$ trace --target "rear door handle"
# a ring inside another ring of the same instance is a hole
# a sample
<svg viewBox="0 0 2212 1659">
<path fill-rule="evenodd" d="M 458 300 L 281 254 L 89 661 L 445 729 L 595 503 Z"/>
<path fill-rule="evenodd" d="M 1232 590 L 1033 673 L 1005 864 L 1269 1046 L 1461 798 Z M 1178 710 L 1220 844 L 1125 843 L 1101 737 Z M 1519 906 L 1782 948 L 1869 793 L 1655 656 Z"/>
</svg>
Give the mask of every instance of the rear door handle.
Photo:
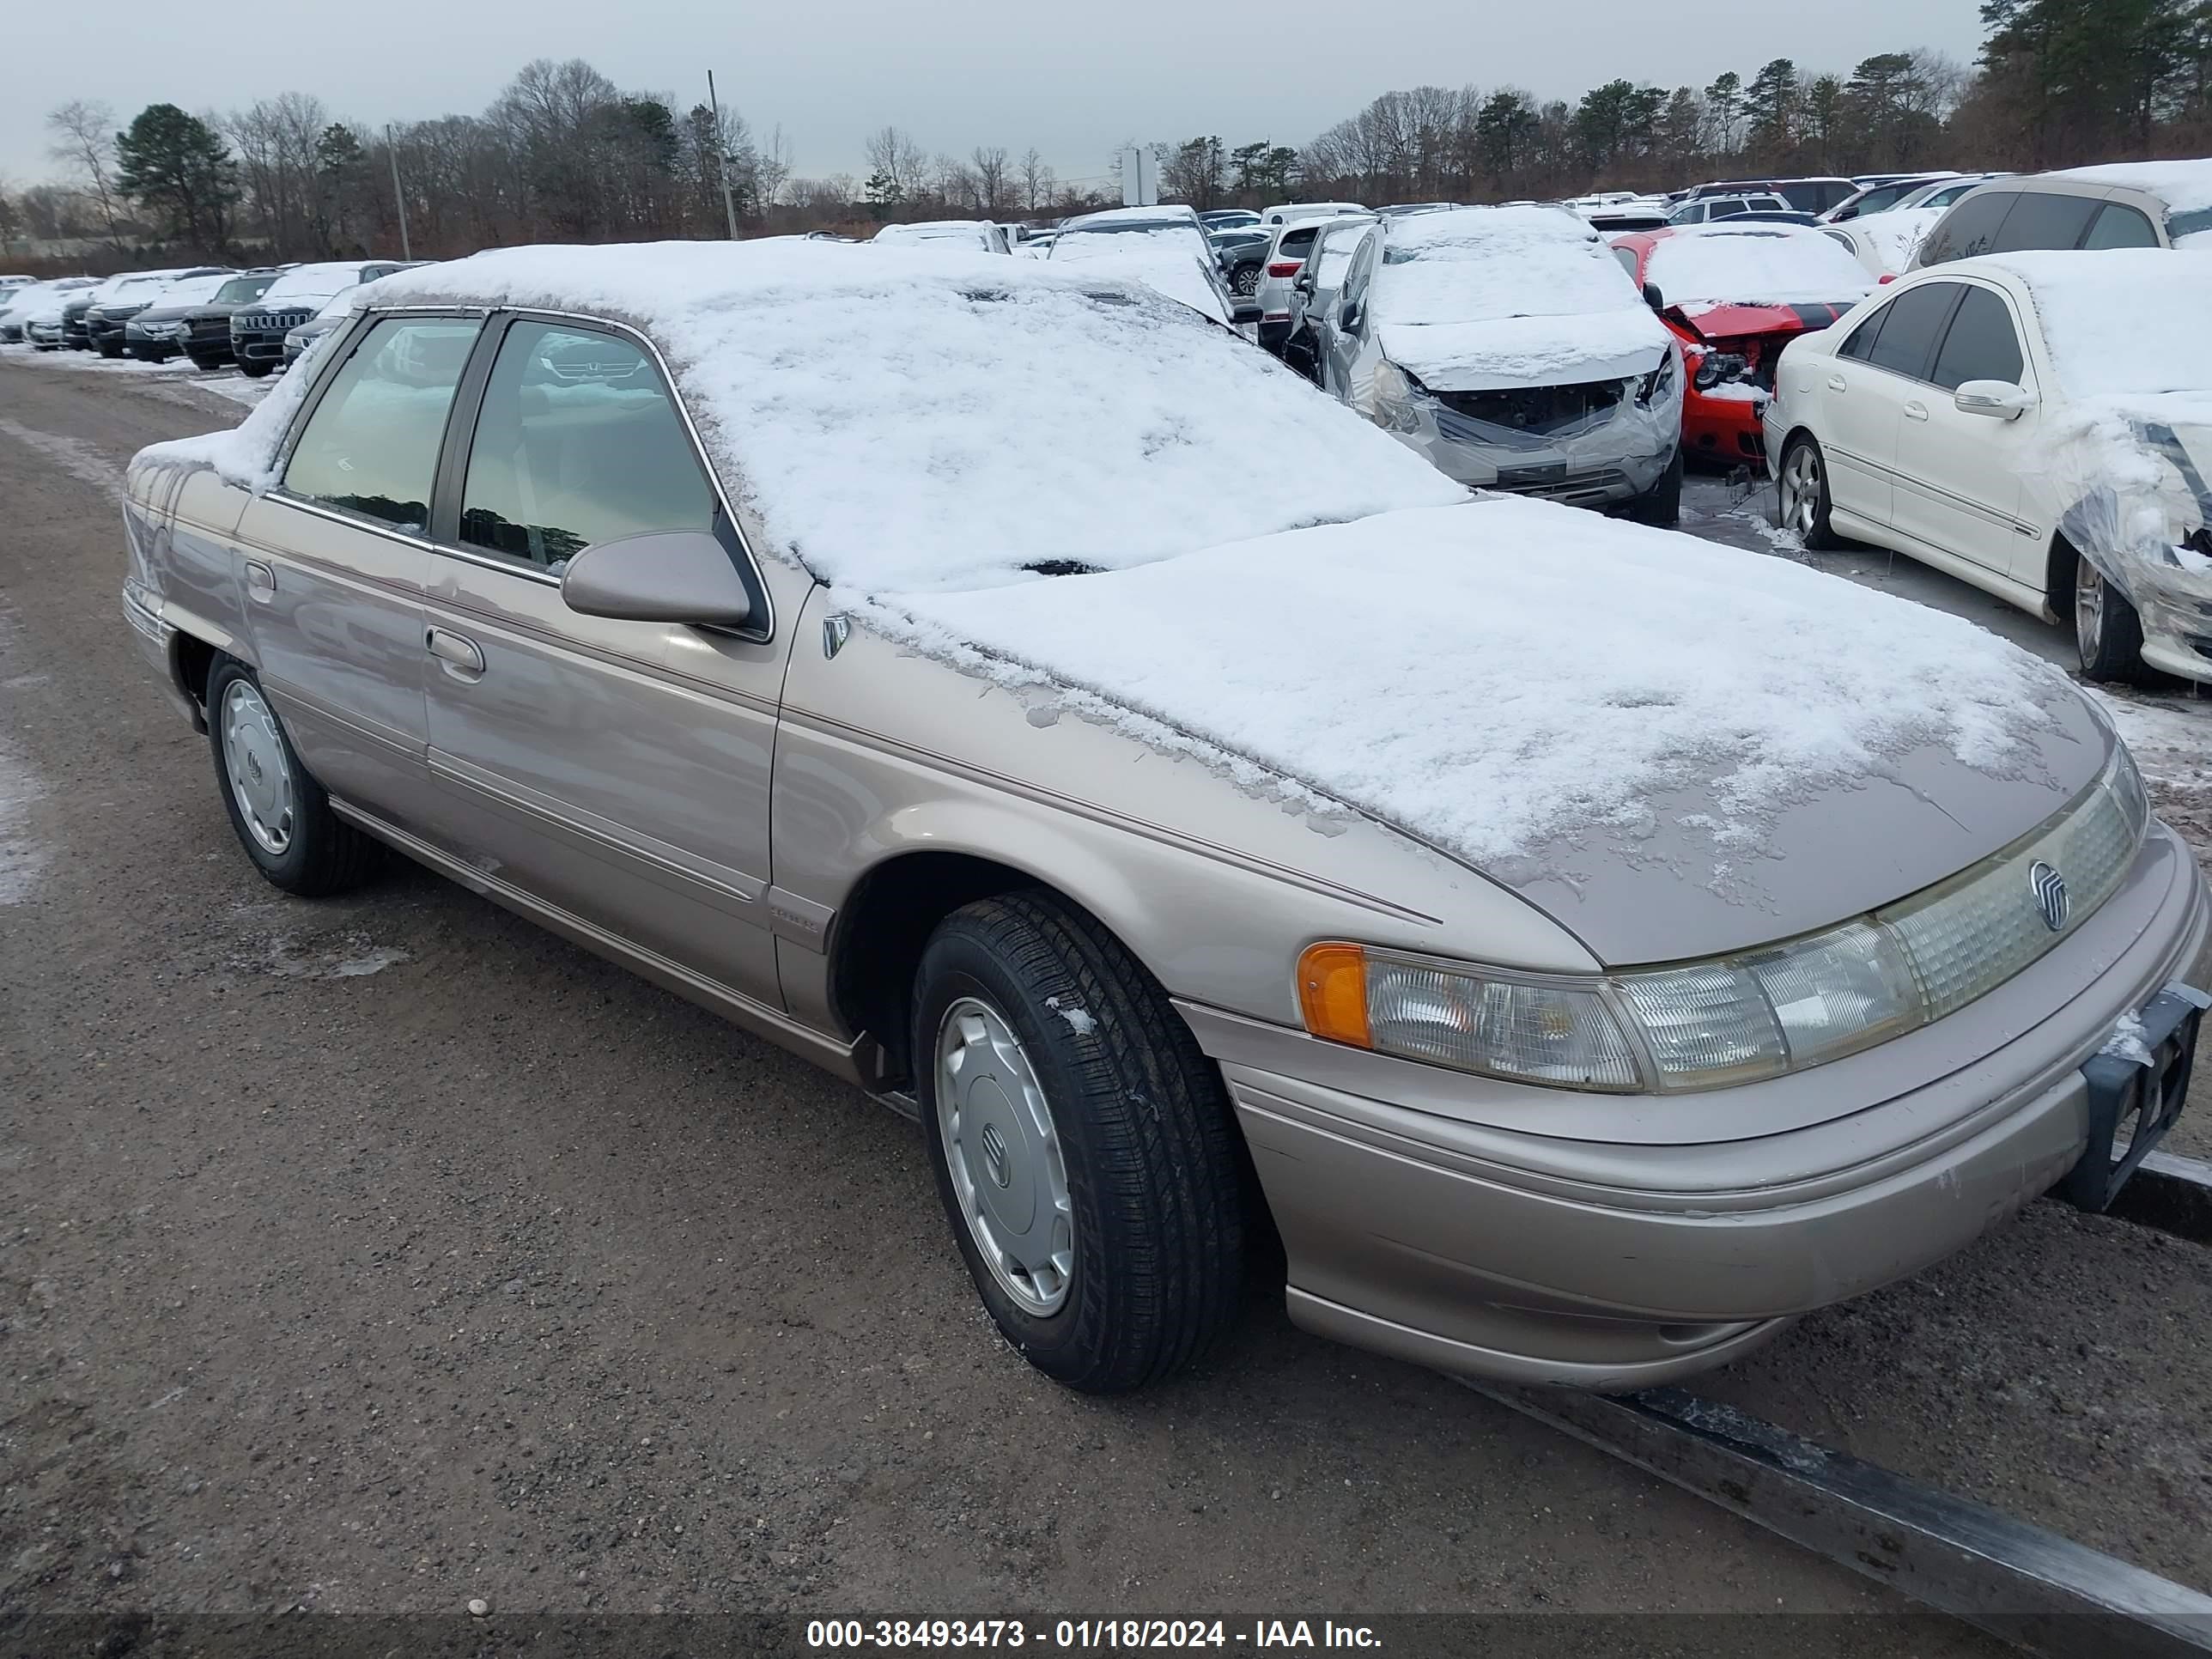
<svg viewBox="0 0 2212 1659">
<path fill-rule="evenodd" d="M 1844 377 L 1839 374 L 1832 374 L 1827 378 L 1826 386 L 1831 392 L 1844 392 L 1847 388 L 1847 384 Z"/>
<path fill-rule="evenodd" d="M 248 597 L 264 605 L 273 599 L 276 592 L 276 579 L 272 568 L 263 562 L 249 561 L 243 566 Z"/>
<path fill-rule="evenodd" d="M 1919 422 L 1926 422 L 1929 417 L 1929 412 L 1925 405 L 1917 401 L 1911 401 L 1904 404 L 1903 412 L 1906 419 Z"/>
<path fill-rule="evenodd" d="M 430 653 L 440 659 L 447 672 L 457 678 L 472 680 L 480 678 L 485 668 L 485 659 L 480 647 L 465 636 L 434 626 L 426 631 L 426 645 Z"/>
</svg>

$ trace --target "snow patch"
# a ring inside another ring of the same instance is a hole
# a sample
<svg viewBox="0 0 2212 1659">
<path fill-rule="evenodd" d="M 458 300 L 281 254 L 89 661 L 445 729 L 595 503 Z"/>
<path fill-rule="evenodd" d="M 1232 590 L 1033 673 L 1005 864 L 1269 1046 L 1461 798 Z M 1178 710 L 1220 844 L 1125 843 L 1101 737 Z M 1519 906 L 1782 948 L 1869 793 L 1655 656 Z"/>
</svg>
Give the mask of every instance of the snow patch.
<svg viewBox="0 0 2212 1659">
<path fill-rule="evenodd" d="M 1097 1030 L 1098 1022 L 1088 1011 L 1079 1006 L 1063 1007 L 1058 996 L 1045 999 L 1045 1006 L 1054 1011 L 1079 1036 L 1088 1036 Z"/>
<path fill-rule="evenodd" d="M 2152 702 L 2119 696 L 2097 687 L 2084 685 L 2081 690 L 2103 710 L 2135 759 L 2147 782 L 2166 793 L 2194 793 L 2212 791 L 2212 702 Z"/>
<path fill-rule="evenodd" d="M 33 837 L 30 824 L 32 805 L 46 793 L 42 782 L 26 759 L 3 738 L 0 738 L 0 907 L 26 903 L 33 896 L 51 860 L 51 848 Z M 14 625 L 7 616 L 0 613 L 0 684 L 11 687 L 27 678 L 14 672 Z M 0 708 L 6 708 L 6 700 L 0 697 Z"/>
<path fill-rule="evenodd" d="M 2115 1058 L 2148 1067 L 2153 1064 L 2153 1056 L 2148 1044 L 2146 1030 L 2137 1014 L 2131 1012 L 2122 1017 L 2099 1052 L 2100 1057 Z"/>
</svg>

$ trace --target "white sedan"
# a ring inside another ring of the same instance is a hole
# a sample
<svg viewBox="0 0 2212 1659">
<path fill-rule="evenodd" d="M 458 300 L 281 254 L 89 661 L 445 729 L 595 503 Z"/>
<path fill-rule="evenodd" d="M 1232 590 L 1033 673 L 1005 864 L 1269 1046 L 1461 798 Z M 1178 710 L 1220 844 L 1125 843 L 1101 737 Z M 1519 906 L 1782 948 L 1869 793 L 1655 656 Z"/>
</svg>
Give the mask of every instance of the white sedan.
<svg viewBox="0 0 2212 1659">
<path fill-rule="evenodd" d="M 2011 253 L 1959 261 L 1909 274 L 1825 331 L 1800 337 L 1785 349 L 1763 429 L 1783 524 L 1815 549 L 1849 537 L 1902 552 L 2053 622 L 2072 618 L 2084 673 L 2097 679 L 2137 681 L 2148 668 L 2212 682 L 2212 331 L 2203 325 L 2212 293 L 2212 262 L 2162 249 Z"/>
</svg>

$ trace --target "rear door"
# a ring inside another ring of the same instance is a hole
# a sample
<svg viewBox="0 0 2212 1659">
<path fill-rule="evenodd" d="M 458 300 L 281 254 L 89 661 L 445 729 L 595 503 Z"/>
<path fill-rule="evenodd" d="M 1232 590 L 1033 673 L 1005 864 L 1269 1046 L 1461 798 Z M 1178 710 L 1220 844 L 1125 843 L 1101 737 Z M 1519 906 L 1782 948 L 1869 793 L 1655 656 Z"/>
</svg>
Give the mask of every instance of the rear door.
<svg viewBox="0 0 2212 1659">
<path fill-rule="evenodd" d="M 2010 420 L 1960 412 L 1953 400 L 1957 387 L 1967 380 L 1997 380 L 2038 389 L 2022 348 L 2020 323 L 2005 295 L 1996 288 L 1961 280 L 1962 293 L 1926 374 L 1926 385 L 1909 391 L 1903 403 L 1895 476 L 1895 527 L 1914 538 L 2002 576 L 2017 577 L 2024 560 L 2039 567 L 2044 555 L 2034 528 L 2019 518 L 2024 470 L 2033 465 L 2039 415 L 2033 410 Z"/>
<path fill-rule="evenodd" d="M 407 827 L 419 825 L 427 793 L 421 595 L 429 565 L 429 515 L 438 456 L 462 371 L 482 326 L 479 317 L 445 315 L 391 315 L 356 327 L 324 374 L 280 464 L 281 483 L 250 501 L 237 526 L 234 577 L 263 685 L 308 771 L 327 789 Z"/>
<path fill-rule="evenodd" d="M 574 320 L 524 316 L 498 319 L 496 353 L 480 354 L 448 451 L 418 650 L 428 695 L 428 769 L 441 799 L 441 840 L 495 882 L 773 1010 L 781 1005 L 764 896 L 769 880 L 769 781 L 784 655 L 769 596 L 653 356 L 622 331 Z M 566 607 L 560 583 L 569 558 L 589 544 L 673 529 L 714 534 L 755 592 L 757 625 L 737 631 L 587 617 Z"/>
</svg>

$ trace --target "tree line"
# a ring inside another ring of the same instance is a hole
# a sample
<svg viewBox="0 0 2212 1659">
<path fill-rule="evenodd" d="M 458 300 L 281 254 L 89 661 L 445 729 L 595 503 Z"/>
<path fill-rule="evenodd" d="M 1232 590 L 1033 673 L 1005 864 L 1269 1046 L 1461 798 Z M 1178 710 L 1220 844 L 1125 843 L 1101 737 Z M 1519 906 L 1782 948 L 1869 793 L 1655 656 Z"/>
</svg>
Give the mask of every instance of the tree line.
<svg viewBox="0 0 2212 1659">
<path fill-rule="evenodd" d="M 57 178 L 18 191 L 0 186 L 0 236 L 87 244 L 91 263 L 118 265 L 153 256 L 279 259 L 396 253 L 402 216 L 416 257 L 447 257 L 511 243 L 702 237 L 822 228 L 860 232 L 881 222 L 953 216 L 1045 221 L 1121 200 L 1114 173 L 1065 181 L 1033 147 L 977 146 L 963 158 L 933 153 L 896 125 L 866 137 L 866 173 L 799 177 L 781 128 L 757 136 L 739 112 L 618 88 L 587 62 L 537 60 L 525 66 L 483 112 L 375 127 L 337 117 L 314 96 L 289 92 L 224 115 L 155 104 L 120 128 L 105 105 L 75 100 L 49 114 Z M 1735 174 L 1898 171 L 1938 167 L 2020 169 L 2212 150 L 2212 0 L 1984 0 L 1984 45 L 1971 69 L 1922 49 L 1874 54 L 1844 73 L 1809 70 L 1787 57 L 1692 88 L 1614 79 L 1570 100 L 1540 100 L 1521 88 L 1427 86 L 1384 94 L 1304 144 L 1200 137 L 1154 145 L 1164 198 L 1208 208 L 1328 196 L 1369 201 L 1548 199 L 1601 188 L 1656 189 Z"/>
</svg>

